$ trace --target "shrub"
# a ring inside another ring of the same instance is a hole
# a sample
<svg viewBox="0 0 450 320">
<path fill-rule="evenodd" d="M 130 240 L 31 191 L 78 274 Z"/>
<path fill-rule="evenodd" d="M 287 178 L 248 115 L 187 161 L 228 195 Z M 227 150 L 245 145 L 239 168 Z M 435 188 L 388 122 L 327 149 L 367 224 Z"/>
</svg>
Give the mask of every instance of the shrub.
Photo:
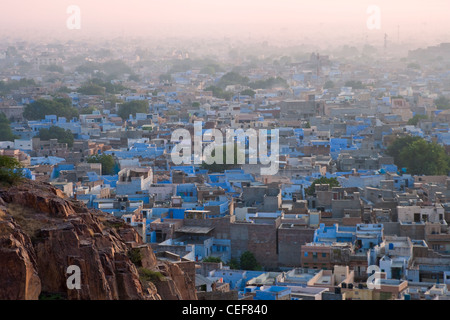
<svg viewBox="0 0 450 320">
<path fill-rule="evenodd" d="M 6 156 L 0 156 L 0 184 L 5 185 L 12 185 L 17 183 L 21 181 L 24 177 L 22 170 L 22 166 L 18 160 L 14 158 Z"/>
<path fill-rule="evenodd" d="M 158 271 L 154 271 L 144 268 L 139 268 L 139 272 L 140 278 L 141 281 L 154 282 L 152 283 L 159 281 L 164 281 L 165 279 L 164 275 L 160 272 Z"/>
</svg>

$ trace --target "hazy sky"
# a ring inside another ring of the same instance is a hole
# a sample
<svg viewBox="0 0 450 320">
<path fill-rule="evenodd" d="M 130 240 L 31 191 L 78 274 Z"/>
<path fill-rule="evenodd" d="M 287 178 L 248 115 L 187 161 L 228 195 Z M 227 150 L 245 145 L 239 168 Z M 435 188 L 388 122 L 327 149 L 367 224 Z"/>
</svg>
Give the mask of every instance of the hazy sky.
<svg viewBox="0 0 450 320">
<path fill-rule="evenodd" d="M 400 26 L 400 36 L 404 38 L 419 38 L 437 34 L 450 34 L 450 0 L 312 0 L 308 1 L 298 0 L 15 0 L 2 4 L 0 12 L 0 32 L 13 36 L 24 31 L 31 33 L 39 32 L 44 33 L 50 32 L 62 35 L 88 34 L 101 36 L 134 35 L 144 36 L 171 35 L 183 36 L 216 34 L 220 36 L 240 34 L 244 36 L 272 35 L 277 36 L 295 34 L 311 35 L 315 31 L 330 35 L 345 35 L 351 32 L 358 34 L 388 33 L 393 38 L 397 38 L 397 26 Z M 371 4 L 380 7 L 381 30 L 368 30 L 366 23 L 370 15 L 366 10 Z M 80 30 L 69 30 L 65 24 L 70 15 L 66 11 L 71 4 L 80 7 Z"/>
</svg>

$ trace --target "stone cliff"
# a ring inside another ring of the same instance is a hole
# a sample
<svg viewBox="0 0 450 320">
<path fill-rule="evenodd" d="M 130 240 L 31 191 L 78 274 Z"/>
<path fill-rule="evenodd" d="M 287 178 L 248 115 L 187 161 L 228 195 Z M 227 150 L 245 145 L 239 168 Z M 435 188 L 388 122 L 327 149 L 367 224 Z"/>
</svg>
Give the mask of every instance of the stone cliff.
<svg viewBox="0 0 450 320">
<path fill-rule="evenodd" d="M 68 198 L 60 191 L 49 184 L 28 181 L 12 187 L 0 189 L 0 299 L 82 299 L 105 300 L 117 299 L 130 300 L 158 300 L 173 299 L 196 300 L 195 280 L 177 264 L 157 260 L 151 248 L 143 243 L 136 230 L 122 220 L 97 210 L 90 210 L 81 202 Z M 78 266 L 81 272 L 80 279 L 81 289 L 68 289 L 67 280 L 72 274 L 66 271 L 70 265 Z"/>
</svg>

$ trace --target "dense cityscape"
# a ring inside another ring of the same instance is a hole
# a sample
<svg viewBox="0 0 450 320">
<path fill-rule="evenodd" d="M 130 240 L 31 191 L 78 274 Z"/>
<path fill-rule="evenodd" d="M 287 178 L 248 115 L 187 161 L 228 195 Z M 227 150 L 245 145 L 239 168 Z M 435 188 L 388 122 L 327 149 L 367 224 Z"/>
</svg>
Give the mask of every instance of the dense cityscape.
<svg viewBox="0 0 450 320">
<path fill-rule="evenodd" d="M 279 43 L 256 39 L 152 39 L 120 37 L 102 40 L 82 38 L 44 41 L 7 36 L 0 42 L 0 279 L 0 300 L 240 300 L 450 300 L 450 41 L 424 45 L 402 44 L 400 35 L 377 34 L 378 43 L 366 39 L 322 47 L 306 42 Z"/>
</svg>

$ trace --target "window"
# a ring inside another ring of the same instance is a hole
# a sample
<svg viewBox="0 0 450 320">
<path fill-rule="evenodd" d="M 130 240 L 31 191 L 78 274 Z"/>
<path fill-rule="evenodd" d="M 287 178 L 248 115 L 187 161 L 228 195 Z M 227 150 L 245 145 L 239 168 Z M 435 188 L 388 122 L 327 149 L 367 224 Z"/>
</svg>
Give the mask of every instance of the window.
<svg viewBox="0 0 450 320">
<path fill-rule="evenodd" d="M 326 258 L 327 254 L 326 253 L 322 253 L 322 257 L 325 258 Z"/>
<path fill-rule="evenodd" d="M 304 252 L 304 257 L 308 257 L 308 252 Z"/>
</svg>

